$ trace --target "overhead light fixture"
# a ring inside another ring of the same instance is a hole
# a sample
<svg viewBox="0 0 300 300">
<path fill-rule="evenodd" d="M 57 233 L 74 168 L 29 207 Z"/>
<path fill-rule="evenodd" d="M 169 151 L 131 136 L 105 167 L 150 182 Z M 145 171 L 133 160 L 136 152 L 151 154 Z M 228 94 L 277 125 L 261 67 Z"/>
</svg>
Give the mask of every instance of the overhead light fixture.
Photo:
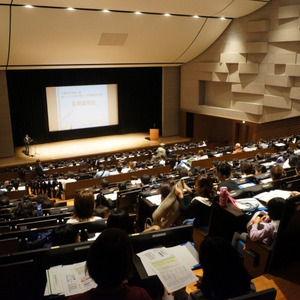
<svg viewBox="0 0 300 300">
<path fill-rule="evenodd" d="M 198 15 L 194 15 L 193 18 L 199 18 L 199 16 Z"/>
<path fill-rule="evenodd" d="M 67 10 L 76 10 L 74 8 L 70 7 L 68 7 Z"/>
<path fill-rule="evenodd" d="M 101 11 L 107 13 L 110 12 L 109 10 L 105 9 L 104 9 Z"/>
<path fill-rule="evenodd" d="M 141 12 L 137 11 L 136 10 L 135 14 L 139 15 L 143 14 Z"/>
<path fill-rule="evenodd" d="M 165 13 L 164 16 L 170 16 L 170 14 L 169 13 Z"/>
<path fill-rule="evenodd" d="M 33 8 L 33 6 L 31 5 L 25 5 L 26 8 Z"/>
<path fill-rule="evenodd" d="M 219 18 L 222 20 L 226 20 L 226 18 L 224 17 Z"/>
</svg>

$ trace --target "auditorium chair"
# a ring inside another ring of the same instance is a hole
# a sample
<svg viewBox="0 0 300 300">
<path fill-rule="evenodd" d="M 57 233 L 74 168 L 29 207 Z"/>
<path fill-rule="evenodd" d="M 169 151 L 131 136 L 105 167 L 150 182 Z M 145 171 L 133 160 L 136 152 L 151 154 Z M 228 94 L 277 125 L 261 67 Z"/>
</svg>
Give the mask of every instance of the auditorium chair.
<svg viewBox="0 0 300 300">
<path fill-rule="evenodd" d="M 229 300 L 275 300 L 277 292 L 275 288 L 271 288 L 264 290 L 240 296 L 228 299 Z"/>
</svg>

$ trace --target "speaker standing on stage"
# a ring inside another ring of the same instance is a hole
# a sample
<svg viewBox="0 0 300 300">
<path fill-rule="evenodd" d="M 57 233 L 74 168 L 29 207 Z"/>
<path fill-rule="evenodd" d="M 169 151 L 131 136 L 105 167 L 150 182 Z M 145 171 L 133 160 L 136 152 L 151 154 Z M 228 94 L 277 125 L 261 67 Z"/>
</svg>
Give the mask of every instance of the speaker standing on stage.
<svg viewBox="0 0 300 300">
<path fill-rule="evenodd" d="M 24 138 L 25 152 L 26 155 L 29 155 L 29 150 L 31 142 L 32 144 L 32 139 L 30 138 L 28 134 L 26 134 Z"/>
</svg>

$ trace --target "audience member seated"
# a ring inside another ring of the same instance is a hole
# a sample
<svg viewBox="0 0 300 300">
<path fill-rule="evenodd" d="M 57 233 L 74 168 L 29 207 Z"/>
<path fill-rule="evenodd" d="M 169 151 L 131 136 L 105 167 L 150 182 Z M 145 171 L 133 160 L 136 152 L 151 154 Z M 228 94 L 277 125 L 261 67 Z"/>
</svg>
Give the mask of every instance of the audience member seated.
<svg viewBox="0 0 300 300">
<path fill-rule="evenodd" d="M 110 228 L 118 228 L 124 230 L 129 234 L 135 233 L 133 218 L 132 220 L 129 215 L 126 211 L 122 210 L 118 210 L 120 211 L 113 211 L 109 216 L 107 220 L 107 226 Z"/>
<path fill-rule="evenodd" d="M 205 154 L 204 149 L 203 151 L 202 149 L 198 151 L 197 161 L 198 160 L 208 159 L 208 155 Z"/>
<path fill-rule="evenodd" d="M 232 242 L 233 247 L 237 248 L 237 244 L 239 239 L 245 243 L 248 235 L 252 241 L 260 241 L 265 244 L 271 245 L 278 230 L 282 213 L 284 208 L 285 203 L 285 199 L 279 197 L 275 197 L 268 201 L 267 206 L 268 214 L 263 214 L 259 215 L 253 220 L 253 224 L 248 227 L 247 229 L 249 233 L 241 233 L 235 232 L 233 237 Z"/>
<path fill-rule="evenodd" d="M 55 200 L 48 199 L 50 198 L 45 194 L 39 194 L 35 199 L 36 203 L 41 205 L 43 209 L 46 208 L 51 208 L 55 206 Z"/>
<path fill-rule="evenodd" d="M 52 246 L 57 246 L 80 242 L 80 237 L 78 229 L 73 225 L 71 224 L 64 224 L 62 225 L 54 228 L 51 233 Z"/>
<path fill-rule="evenodd" d="M 12 214 L 13 218 L 18 219 L 23 218 L 27 218 L 34 217 L 36 214 L 35 207 L 32 201 L 28 200 L 26 201 L 22 200 L 17 203 L 16 207 L 12 210 Z"/>
<path fill-rule="evenodd" d="M 158 230 L 162 228 L 170 227 L 175 220 L 176 220 L 180 213 L 180 209 L 179 204 L 176 200 L 176 196 L 174 190 L 174 181 L 165 181 L 160 184 L 159 189 L 161 197 L 161 203 L 152 214 L 153 220 L 153 224 L 149 228 L 145 229 L 145 232 L 154 230 Z M 173 191 L 173 195 L 168 199 L 169 203 L 163 203 Z"/>
<path fill-rule="evenodd" d="M 249 274 L 243 266 L 237 252 L 228 241 L 221 237 L 207 237 L 201 244 L 199 252 L 199 258 L 203 271 L 203 276 L 199 278 L 197 285 L 199 289 L 189 295 L 189 300 L 208 299 L 214 300 L 227 299 L 255 292 L 255 287 L 251 282 Z"/>
<path fill-rule="evenodd" d="M 98 171 L 97 172 L 94 177 L 94 178 L 105 177 L 110 176 L 110 172 L 107 170 L 106 170 L 104 165 L 102 163 L 99 167 Z"/>
<path fill-rule="evenodd" d="M 8 206 L 10 204 L 10 200 L 9 199 L 6 195 L 2 195 L 0 198 L 0 208 L 6 206 Z"/>
<path fill-rule="evenodd" d="M 232 154 L 236 154 L 244 152 L 243 151 L 243 150 L 240 143 L 236 143 L 235 146 L 235 148 L 233 152 L 232 153 Z"/>
<path fill-rule="evenodd" d="M 286 175 L 285 171 L 281 165 L 277 164 L 276 164 L 274 165 L 273 165 L 270 171 L 271 178 L 273 182 L 274 186 L 272 187 L 275 189 L 283 189 L 282 183 L 279 181 L 277 180 L 284 178 Z"/>
<path fill-rule="evenodd" d="M 293 153 L 294 154 L 289 155 L 289 156 L 285 162 L 284 163 L 282 167 L 285 169 L 290 168 L 295 168 L 296 165 L 298 161 L 299 156 L 298 155 Z"/>
<path fill-rule="evenodd" d="M 255 167 L 255 175 L 260 175 L 266 173 L 267 173 L 267 169 L 266 166 L 265 166 L 261 164 L 257 164 Z"/>
<path fill-rule="evenodd" d="M 255 171 L 253 167 L 252 163 L 246 160 L 245 160 L 241 162 L 240 166 L 240 170 L 242 174 L 243 177 L 247 177 L 252 176 L 254 175 Z"/>
<path fill-rule="evenodd" d="M 236 190 L 238 189 L 238 185 L 235 181 L 231 179 L 231 175 L 232 169 L 229 163 L 225 161 L 221 162 L 217 165 L 217 176 L 219 181 L 218 186 L 218 190 L 220 190 L 220 187 L 224 187 L 224 186 L 228 188 L 228 191 Z"/>
<path fill-rule="evenodd" d="M 84 293 L 72 296 L 68 299 L 73 300 L 99 299 L 103 300 L 129 300 L 133 299 L 138 300 L 152 300 L 148 293 L 141 287 L 127 285 L 126 282 L 130 275 L 133 265 L 133 253 L 131 244 L 127 233 L 123 230 L 114 228 L 110 228 L 103 231 L 97 239 L 92 244 L 87 257 L 86 268 L 90 277 L 94 280 L 97 285 L 97 287 Z"/>
<path fill-rule="evenodd" d="M 101 217 L 97 216 L 95 216 L 95 203 L 94 196 L 93 192 L 92 192 L 88 190 L 83 190 L 76 193 L 74 200 L 74 210 L 73 214 L 69 220 L 68 219 L 67 223 L 75 223 L 87 221 L 93 221 L 102 219 Z"/>
<path fill-rule="evenodd" d="M 191 200 L 184 198 L 183 191 L 175 186 L 175 193 L 179 202 L 181 211 L 184 216 L 189 218 L 193 218 L 193 225 L 199 228 L 204 226 L 204 227 L 208 226 L 210 215 L 212 202 L 213 202 L 215 191 L 213 187 L 213 179 L 206 177 L 202 177 L 200 175 L 196 178 L 194 187 L 195 191 L 193 194 L 190 189 L 185 185 L 185 189 L 190 195 Z"/>
<path fill-rule="evenodd" d="M 62 183 L 62 189 L 65 190 L 66 190 L 66 184 L 71 182 L 75 182 L 78 180 L 76 180 L 74 172 L 70 171 L 68 171 L 67 174 L 67 178 L 65 179 L 60 179 L 61 185 Z"/>
</svg>

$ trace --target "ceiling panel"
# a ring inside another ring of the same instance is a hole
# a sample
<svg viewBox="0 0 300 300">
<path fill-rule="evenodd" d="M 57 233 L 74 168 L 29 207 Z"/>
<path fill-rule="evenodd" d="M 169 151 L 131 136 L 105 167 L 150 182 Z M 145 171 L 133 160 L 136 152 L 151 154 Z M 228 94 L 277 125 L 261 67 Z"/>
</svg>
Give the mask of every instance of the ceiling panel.
<svg viewBox="0 0 300 300">
<path fill-rule="evenodd" d="M 0 0 L 0 67 L 5 68 L 9 56 L 8 68 L 34 67 L 47 68 L 52 67 L 110 65 L 166 65 L 181 64 L 191 60 L 203 52 L 221 35 L 233 18 L 253 12 L 263 6 L 266 2 L 247 0 L 129 0 L 125 1 L 111 0 L 14 0 L 11 6 L 11 21 L 9 18 L 10 0 Z M 99 45 L 101 36 L 108 38 L 106 45 Z M 63 8 L 72 6 L 79 9 L 70 11 Z M 107 13 L 102 12 L 103 7 L 115 11 Z M 135 11 L 148 12 L 140 15 L 131 13 Z M 29 4 L 39 7 L 25 8 L 24 4 Z M 228 20 L 219 20 L 220 16 L 226 16 Z M 193 19 L 194 15 L 207 16 Z M 168 18 L 163 13 L 171 13 Z"/>
<path fill-rule="evenodd" d="M 124 62 L 131 63 L 172 63 L 182 54 L 195 38 L 202 27 L 206 19 L 200 18 L 167 17 L 154 15 L 142 15 L 80 11 L 67 11 L 48 9 L 28 9 L 21 7 L 14 7 L 12 14 L 12 28 L 10 65 L 16 65 L 25 64 L 29 65 L 42 64 L 69 64 L 120 63 Z M 98 46 L 102 33 L 108 33 L 129 34 L 123 46 Z"/>
</svg>

